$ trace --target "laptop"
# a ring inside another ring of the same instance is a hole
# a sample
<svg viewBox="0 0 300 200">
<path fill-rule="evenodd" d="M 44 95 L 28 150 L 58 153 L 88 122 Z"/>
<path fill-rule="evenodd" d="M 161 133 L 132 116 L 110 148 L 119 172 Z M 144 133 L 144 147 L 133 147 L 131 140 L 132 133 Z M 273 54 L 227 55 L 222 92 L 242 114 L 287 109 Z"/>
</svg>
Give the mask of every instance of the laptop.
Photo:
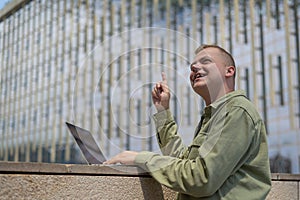
<svg viewBox="0 0 300 200">
<path fill-rule="evenodd" d="M 79 147 L 89 165 L 96 164 L 101 164 L 106 161 L 106 158 L 103 153 L 98 146 L 90 131 L 86 130 L 68 122 L 66 122 L 66 124 L 71 133 Z"/>
</svg>

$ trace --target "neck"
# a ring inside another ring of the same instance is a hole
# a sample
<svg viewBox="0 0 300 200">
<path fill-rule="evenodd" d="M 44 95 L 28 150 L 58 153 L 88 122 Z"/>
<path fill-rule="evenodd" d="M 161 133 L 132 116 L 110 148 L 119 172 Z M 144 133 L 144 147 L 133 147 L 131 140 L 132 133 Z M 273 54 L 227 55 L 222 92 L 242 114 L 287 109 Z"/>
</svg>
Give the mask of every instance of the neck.
<svg viewBox="0 0 300 200">
<path fill-rule="evenodd" d="M 201 95 L 200 93 L 200 95 L 204 100 L 206 104 L 206 106 L 207 106 L 218 100 L 220 98 L 233 91 L 235 90 L 232 87 L 231 89 L 227 88 L 224 88 L 216 92 L 213 89 L 212 92 L 205 93 L 207 94 L 205 95 Z"/>
</svg>

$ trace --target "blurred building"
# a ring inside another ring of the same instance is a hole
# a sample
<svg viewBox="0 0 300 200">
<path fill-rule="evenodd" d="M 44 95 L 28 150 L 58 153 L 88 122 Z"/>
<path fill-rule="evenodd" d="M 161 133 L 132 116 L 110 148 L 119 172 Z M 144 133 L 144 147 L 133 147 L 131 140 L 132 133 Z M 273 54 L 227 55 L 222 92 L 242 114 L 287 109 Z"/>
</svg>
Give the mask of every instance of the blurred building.
<svg viewBox="0 0 300 200">
<path fill-rule="evenodd" d="M 178 0 L 115 0 L 111 1 L 75 0 L 48 1 L 44 0 L 17 0 L 9 3 L 0 11 L 0 83 L 1 87 L 0 110 L 0 160 L 44 162 L 83 162 L 80 153 L 65 125 L 65 121 L 72 122 L 91 131 L 106 155 L 111 156 L 125 149 L 159 151 L 156 143 L 155 132 L 151 117 L 155 112 L 152 105 L 151 92 L 155 82 L 159 81 L 161 71 L 166 71 L 172 93 L 172 111 L 179 125 L 179 132 L 184 136 L 185 142 L 189 143 L 199 120 L 204 104 L 194 93 L 189 86 L 189 62 L 193 57 L 195 48 L 204 43 L 220 45 L 232 53 L 237 62 L 237 89 L 243 89 L 260 112 L 267 126 L 271 162 L 273 171 L 279 170 L 287 172 L 299 173 L 300 163 L 300 104 L 299 19 L 300 3 L 296 0 L 255 1 L 221 0 L 194 0 L 190 1 Z M 281 167 L 279 157 L 287 164 Z"/>
</svg>

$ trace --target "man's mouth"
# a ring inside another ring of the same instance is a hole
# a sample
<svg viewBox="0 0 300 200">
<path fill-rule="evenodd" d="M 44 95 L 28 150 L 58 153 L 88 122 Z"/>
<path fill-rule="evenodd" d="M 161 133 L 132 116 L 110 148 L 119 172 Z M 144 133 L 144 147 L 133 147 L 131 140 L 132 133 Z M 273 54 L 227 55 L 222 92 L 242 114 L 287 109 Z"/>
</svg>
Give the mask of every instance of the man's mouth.
<svg viewBox="0 0 300 200">
<path fill-rule="evenodd" d="M 194 81 L 196 81 L 196 80 L 206 76 L 205 74 L 199 73 L 194 76 Z"/>
</svg>

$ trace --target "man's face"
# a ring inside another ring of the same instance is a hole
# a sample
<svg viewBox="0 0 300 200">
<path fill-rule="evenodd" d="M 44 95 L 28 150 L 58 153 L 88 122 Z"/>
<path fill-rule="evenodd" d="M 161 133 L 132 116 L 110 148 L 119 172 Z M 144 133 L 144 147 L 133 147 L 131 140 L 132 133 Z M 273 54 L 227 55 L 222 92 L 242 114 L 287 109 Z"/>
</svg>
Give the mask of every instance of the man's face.
<svg viewBox="0 0 300 200">
<path fill-rule="evenodd" d="M 226 69 L 224 61 L 221 53 L 219 49 L 215 48 L 206 48 L 198 53 L 195 57 L 190 67 L 191 72 L 190 73 L 190 81 L 191 85 L 195 92 L 201 95 L 213 92 L 222 88 L 223 88 L 224 84 Z"/>
</svg>

